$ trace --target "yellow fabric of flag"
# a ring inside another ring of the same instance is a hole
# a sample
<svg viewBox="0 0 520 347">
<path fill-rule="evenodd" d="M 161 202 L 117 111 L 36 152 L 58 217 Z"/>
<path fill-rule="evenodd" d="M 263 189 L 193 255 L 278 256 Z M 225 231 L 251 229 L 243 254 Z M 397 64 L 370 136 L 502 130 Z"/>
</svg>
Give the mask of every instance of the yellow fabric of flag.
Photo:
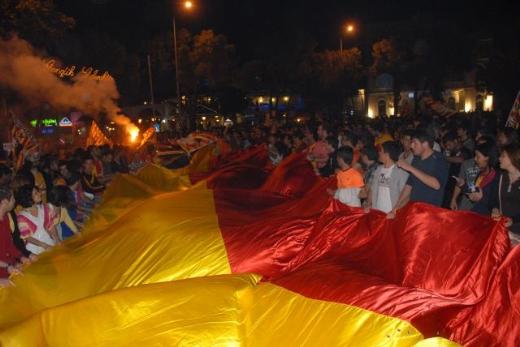
<svg viewBox="0 0 520 347">
<path fill-rule="evenodd" d="M 4 347 L 19 346 L 161 346 L 342 346 L 346 345 L 367 346 L 457 346 L 451 342 L 438 338 L 424 340 L 421 334 L 407 322 L 351 306 L 310 299 L 270 283 L 258 283 L 259 276 L 245 274 L 204 277 L 142 286 L 112 291 L 44 311 L 0 333 L 0 342 Z"/>
<path fill-rule="evenodd" d="M 263 282 L 258 274 L 232 274 L 215 207 L 215 195 L 202 182 L 192 186 L 184 170 L 170 171 L 157 166 L 149 166 L 136 175 L 117 175 L 83 233 L 42 255 L 39 261 L 24 270 L 24 275 L 13 277 L 15 287 L 0 289 L 0 345 L 4 347 L 19 346 L 337 346 L 346 345 L 369 346 L 457 346 L 443 339 L 423 340 L 421 333 L 408 322 L 352 306 L 328 301 L 311 299 L 271 283 Z"/>
</svg>

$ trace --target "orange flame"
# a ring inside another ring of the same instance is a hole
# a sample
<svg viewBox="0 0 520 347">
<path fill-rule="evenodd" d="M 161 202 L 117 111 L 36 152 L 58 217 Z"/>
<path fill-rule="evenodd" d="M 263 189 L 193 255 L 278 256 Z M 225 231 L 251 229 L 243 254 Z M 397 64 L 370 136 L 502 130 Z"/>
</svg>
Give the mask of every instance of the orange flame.
<svg viewBox="0 0 520 347">
<path fill-rule="evenodd" d="M 130 123 L 127 127 L 127 131 L 129 135 L 129 138 L 131 143 L 135 143 L 139 135 L 140 130 L 135 125 L 131 124 Z"/>
</svg>

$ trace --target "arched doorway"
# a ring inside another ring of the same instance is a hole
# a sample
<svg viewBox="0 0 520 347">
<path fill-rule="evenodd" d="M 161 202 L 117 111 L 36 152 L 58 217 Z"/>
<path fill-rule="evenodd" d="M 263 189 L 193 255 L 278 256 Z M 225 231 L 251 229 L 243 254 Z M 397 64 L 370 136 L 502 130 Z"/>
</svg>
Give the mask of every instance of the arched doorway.
<svg viewBox="0 0 520 347">
<path fill-rule="evenodd" d="M 386 108 L 387 104 L 385 100 L 384 99 L 380 99 L 378 102 L 378 115 L 379 117 L 386 116 Z"/>
</svg>

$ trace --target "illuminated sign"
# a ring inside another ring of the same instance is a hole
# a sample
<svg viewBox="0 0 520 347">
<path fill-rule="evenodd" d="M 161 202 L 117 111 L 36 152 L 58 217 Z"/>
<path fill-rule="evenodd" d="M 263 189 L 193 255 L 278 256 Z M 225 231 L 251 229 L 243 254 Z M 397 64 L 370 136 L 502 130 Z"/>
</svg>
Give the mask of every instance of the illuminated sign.
<svg viewBox="0 0 520 347">
<path fill-rule="evenodd" d="M 50 118 L 45 118 L 40 121 L 40 123 L 45 127 L 49 127 L 58 126 L 58 123 L 56 119 Z"/>
<path fill-rule="evenodd" d="M 68 117 L 65 117 L 60 120 L 59 125 L 61 127 L 70 127 L 72 126 L 72 122 L 71 121 Z"/>
<path fill-rule="evenodd" d="M 98 70 L 91 67 L 83 67 L 79 70 L 75 65 L 62 68 L 57 66 L 57 60 L 51 59 L 47 61 L 47 68 L 53 73 L 62 78 L 68 77 L 85 76 L 93 78 L 99 81 L 106 79 L 112 78 L 112 76 L 107 72 L 102 73 Z"/>
<path fill-rule="evenodd" d="M 39 126 L 46 127 L 57 127 L 55 126 L 64 127 L 72 127 L 73 124 L 69 117 L 64 117 L 58 122 L 57 118 L 45 118 L 40 120 L 36 120 L 34 119 L 30 121 L 30 125 L 35 128 Z"/>
</svg>

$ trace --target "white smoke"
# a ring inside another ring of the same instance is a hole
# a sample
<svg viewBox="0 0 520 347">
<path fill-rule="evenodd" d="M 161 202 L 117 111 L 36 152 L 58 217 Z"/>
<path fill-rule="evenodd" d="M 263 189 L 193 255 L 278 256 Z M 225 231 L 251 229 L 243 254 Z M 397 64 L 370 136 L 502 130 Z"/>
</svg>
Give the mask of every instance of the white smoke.
<svg viewBox="0 0 520 347">
<path fill-rule="evenodd" d="M 16 37 L 6 40 L 0 40 L 0 84 L 14 91 L 24 98 L 27 104 L 31 106 L 36 106 L 47 103 L 57 110 L 66 112 L 73 108 L 95 117 L 104 112 L 115 122 L 128 128 L 133 126 L 129 118 L 121 114 L 121 111 L 116 102 L 119 97 L 119 93 L 114 79 L 110 76 L 99 80 L 80 73 L 73 77 L 71 81 L 62 80 L 49 69 L 46 61 L 28 42 Z"/>
</svg>

